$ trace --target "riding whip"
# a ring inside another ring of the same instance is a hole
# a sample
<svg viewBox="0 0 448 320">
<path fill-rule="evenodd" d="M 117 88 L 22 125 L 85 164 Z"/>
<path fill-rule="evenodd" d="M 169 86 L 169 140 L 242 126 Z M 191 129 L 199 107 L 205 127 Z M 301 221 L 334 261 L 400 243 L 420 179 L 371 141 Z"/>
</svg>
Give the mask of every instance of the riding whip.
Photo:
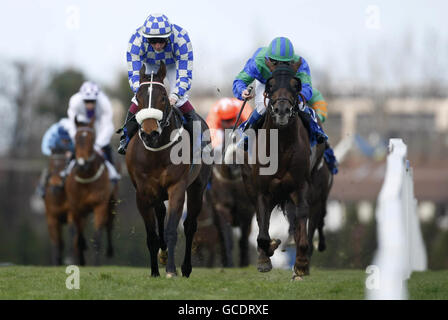
<svg viewBox="0 0 448 320">
<path fill-rule="evenodd" d="M 247 98 L 245 98 L 242 106 L 239 112 L 235 123 L 232 129 L 232 133 L 234 132 L 239 121 L 243 110 L 246 104 L 246 103 L 249 99 L 249 97 Z M 249 86 L 247 89 L 250 96 L 251 90 L 252 92 L 253 87 Z"/>
</svg>

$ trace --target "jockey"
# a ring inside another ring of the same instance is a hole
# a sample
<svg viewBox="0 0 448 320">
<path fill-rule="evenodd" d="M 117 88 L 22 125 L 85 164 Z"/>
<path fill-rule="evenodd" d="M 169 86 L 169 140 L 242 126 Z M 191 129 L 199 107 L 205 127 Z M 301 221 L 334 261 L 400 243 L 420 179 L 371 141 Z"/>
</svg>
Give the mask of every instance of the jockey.
<svg viewBox="0 0 448 320">
<path fill-rule="evenodd" d="M 209 127 L 211 135 L 212 145 L 213 148 L 220 146 L 222 144 L 224 135 L 224 130 L 232 128 L 236 121 L 242 105 L 242 101 L 235 98 L 222 98 L 215 103 L 212 108 L 207 117 L 206 121 Z M 246 105 L 241 114 L 239 123 L 246 121 L 249 117 L 253 109 L 250 106 Z"/>
<path fill-rule="evenodd" d="M 41 147 L 42 153 L 46 156 L 51 156 L 52 153 L 65 154 L 67 161 L 70 160 L 74 151 L 74 147 L 71 139 L 69 134 L 70 126 L 70 120 L 67 118 L 62 118 L 60 121 L 52 125 L 45 133 L 43 137 Z M 41 174 L 38 185 L 36 190 L 37 194 L 43 198 L 45 195 L 45 190 L 49 175 L 47 167 L 43 171 Z"/>
<path fill-rule="evenodd" d="M 167 79 L 170 87 L 169 98 L 170 104 L 178 108 L 182 113 L 187 122 L 185 127 L 192 138 L 192 124 L 193 120 L 198 119 L 193 107 L 188 99 L 188 93 L 191 87 L 193 64 L 193 49 L 187 31 L 181 27 L 175 24 L 171 24 L 166 16 L 162 14 L 151 14 L 146 19 L 143 26 L 137 29 L 131 37 L 129 41 L 127 53 L 128 74 L 129 82 L 132 90 L 135 95 L 139 87 L 139 71 L 143 64 L 146 64 L 146 73 L 157 72 L 161 61 L 165 63 L 167 70 Z M 138 103 L 135 96 L 134 97 L 126 117 L 123 133 L 120 139 L 120 145 L 118 149 L 118 153 L 125 154 L 127 146 L 132 136 L 136 133 L 138 126 L 135 115 L 138 109 Z"/>
<path fill-rule="evenodd" d="M 88 122 L 94 120 L 94 127 L 96 135 L 95 146 L 95 150 L 102 155 L 109 170 L 109 175 L 112 181 L 118 180 L 120 177 L 114 166 L 110 144 L 111 137 L 114 132 L 113 119 L 113 112 L 111 104 L 107 96 L 99 89 L 98 85 L 90 81 L 86 81 L 82 85 L 79 91 L 71 97 L 69 101 L 68 116 L 71 122 L 69 133 L 73 141 L 75 141 L 76 130 L 75 121 L 76 118 L 81 118 Z"/>
<path fill-rule="evenodd" d="M 258 48 L 250 59 L 246 63 L 243 69 L 237 76 L 233 83 L 233 93 L 239 100 L 255 98 L 255 104 L 256 108 L 245 125 L 243 132 L 249 128 L 256 129 L 261 125 L 266 109 L 264 102 L 264 95 L 266 81 L 271 77 L 271 72 L 266 65 L 265 60 L 267 58 L 275 64 L 290 64 L 301 59 L 302 63 L 297 71 L 297 77 L 302 81 L 302 88 L 301 93 L 305 99 L 305 103 L 309 102 L 313 95 L 313 91 L 309 66 L 305 59 L 295 54 L 293 46 L 290 40 L 285 37 L 277 37 L 271 41 L 268 47 L 262 47 Z M 322 143 L 328 138 L 318 124 L 315 118 L 309 112 L 310 108 L 306 107 L 307 112 L 302 112 L 302 116 L 309 122 L 305 124 L 313 128 L 318 143 Z M 246 88 L 256 79 L 255 89 L 251 92 Z M 247 150 L 247 137 L 244 135 L 244 149 Z M 315 121 L 315 126 L 310 123 Z"/>
</svg>

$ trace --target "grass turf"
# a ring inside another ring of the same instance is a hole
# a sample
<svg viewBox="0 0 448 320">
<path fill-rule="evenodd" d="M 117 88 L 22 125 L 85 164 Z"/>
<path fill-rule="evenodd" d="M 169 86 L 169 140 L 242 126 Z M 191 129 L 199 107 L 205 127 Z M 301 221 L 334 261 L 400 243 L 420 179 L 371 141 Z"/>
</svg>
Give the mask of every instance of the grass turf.
<svg viewBox="0 0 448 320">
<path fill-rule="evenodd" d="M 366 274 L 363 270 L 336 270 L 312 269 L 311 274 L 302 281 L 290 281 L 292 271 L 275 269 L 268 273 L 258 273 L 254 267 L 225 269 L 214 269 L 194 268 L 189 279 L 181 277 L 166 280 L 164 270 L 161 270 L 161 278 L 150 278 L 148 268 L 141 268 L 109 266 L 80 268 L 80 290 L 68 290 L 65 283 L 68 276 L 65 272 L 65 267 L 10 266 L 0 268 L 0 299 L 145 299 L 168 300 L 172 299 L 203 300 L 255 300 L 259 299 L 268 300 L 338 299 L 364 299 L 364 286 Z M 448 271 L 428 271 L 413 274 L 408 284 L 411 299 L 448 299 Z"/>
</svg>

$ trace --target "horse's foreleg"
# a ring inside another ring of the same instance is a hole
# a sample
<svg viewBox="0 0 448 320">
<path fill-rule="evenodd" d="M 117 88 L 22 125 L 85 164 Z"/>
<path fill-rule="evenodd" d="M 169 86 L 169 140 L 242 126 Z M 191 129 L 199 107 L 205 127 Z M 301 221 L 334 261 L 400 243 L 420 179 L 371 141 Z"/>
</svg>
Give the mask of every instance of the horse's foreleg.
<svg viewBox="0 0 448 320">
<path fill-rule="evenodd" d="M 272 266 L 270 258 L 279 245 L 281 240 L 275 239 L 271 239 L 269 233 L 269 228 L 271 212 L 273 208 L 272 202 L 269 196 L 259 194 L 257 200 L 257 221 L 259 229 L 259 233 L 257 238 L 258 250 L 258 257 L 257 268 L 259 272 L 267 272 L 271 270 Z"/>
<path fill-rule="evenodd" d="M 319 236 L 319 239 L 318 250 L 322 252 L 323 251 L 326 249 L 326 243 L 324 234 L 323 230 L 324 224 L 324 220 L 326 213 L 326 201 L 322 203 L 321 211 L 319 213 L 319 219 L 317 223 L 317 227 Z"/>
<path fill-rule="evenodd" d="M 147 235 L 147 244 L 148 250 L 150 254 L 151 268 L 151 276 L 156 277 L 160 276 L 159 270 L 158 268 L 157 253 L 159 249 L 159 241 L 156 230 L 156 218 L 154 208 L 148 205 L 144 195 L 140 195 L 137 192 L 136 198 L 137 206 L 140 213 L 144 221 L 145 226 Z"/>
<path fill-rule="evenodd" d="M 108 215 L 108 219 L 106 224 L 107 236 L 107 247 L 106 256 L 109 258 L 113 257 L 114 253 L 113 245 L 112 240 L 112 236 L 113 222 L 115 215 L 114 211 L 115 209 L 115 203 L 116 203 L 114 198 L 111 198 L 110 203 L 109 201 Z"/>
<path fill-rule="evenodd" d="M 166 265 L 167 263 L 167 246 L 165 242 L 164 235 L 164 222 L 166 214 L 166 208 L 164 202 L 160 202 L 160 203 L 155 205 L 155 209 L 157 220 L 159 245 L 160 249 L 158 253 L 158 257 L 159 261 L 162 265 Z"/>
<path fill-rule="evenodd" d="M 194 235 L 197 229 L 197 218 L 199 215 L 202 208 L 202 202 L 203 194 L 205 187 L 198 179 L 190 185 L 187 191 L 187 216 L 184 222 L 184 231 L 186 239 L 185 254 L 183 263 L 181 267 L 182 273 L 183 276 L 188 277 L 190 276 L 192 270 L 191 261 L 191 251 Z"/>
<path fill-rule="evenodd" d="M 239 241 L 240 255 L 240 265 L 241 267 L 245 267 L 249 265 L 249 236 L 251 228 L 251 220 L 243 220 L 241 223 L 241 237 Z"/>
<path fill-rule="evenodd" d="M 76 233 L 74 239 L 74 247 L 75 263 L 78 265 L 84 266 L 85 264 L 84 250 L 86 250 L 86 245 L 83 233 L 84 223 L 83 219 L 81 215 L 81 212 L 77 212 L 72 214 L 74 224 L 76 229 Z"/>
<path fill-rule="evenodd" d="M 51 247 L 52 263 L 54 265 L 62 265 L 62 256 L 63 246 L 61 224 L 58 220 L 58 218 L 53 216 L 51 213 L 47 213 L 47 220 L 49 233 L 52 245 Z"/>
<path fill-rule="evenodd" d="M 178 184 L 171 186 L 168 190 L 169 204 L 169 208 L 167 220 L 167 224 L 165 225 L 164 236 L 168 251 L 168 256 L 167 263 L 166 267 L 167 277 L 170 278 L 177 275 L 175 263 L 175 248 L 177 240 L 177 229 L 180 219 L 182 215 L 183 206 L 185 198 L 185 189 L 186 187 L 185 182 L 179 182 Z M 191 239 L 186 238 L 187 246 L 190 239 L 190 252 L 191 254 L 191 244 L 192 238 Z"/>
<path fill-rule="evenodd" d="M 221 245 L 222 263 L 223 267 L 233 267 L 233 260 L 232 256 L 233 246 L 233 232 L 230 224 L 231 214 L 229 208 L 221 204 L 217 204 L 215 209 L 217 217 L 217 224 L 218 234 L 220 239 Z"/>
<path fill-rule="evenodd" d="M 94 225 L 95 231 L 93 240 L 94 252 L 94 264 L 99 266 L 100 262 L 100 254 L 101 248 L 102 234 L 103 228 L 105 228 L 109 220 L 109 203 L 102 203 L 94 208 Z"/>
<path fill-rule="evenodd" d="M 309 215 L 308 194 L 308 184 L 305 184 L 299 192 L 295 192 L 291 194 L 291 198 L 296 206 L 296 226 L 295 231 L 296 253 L 296 259 L 294 267 L 294 271 L 295 273 L 294 278 L 301 279 L 302 276 L 309 274 L 309 258 L 308 254 L 309 246 L 309 240 L 307 236 L 307 231 L 306 226 Z"/>
</svg>

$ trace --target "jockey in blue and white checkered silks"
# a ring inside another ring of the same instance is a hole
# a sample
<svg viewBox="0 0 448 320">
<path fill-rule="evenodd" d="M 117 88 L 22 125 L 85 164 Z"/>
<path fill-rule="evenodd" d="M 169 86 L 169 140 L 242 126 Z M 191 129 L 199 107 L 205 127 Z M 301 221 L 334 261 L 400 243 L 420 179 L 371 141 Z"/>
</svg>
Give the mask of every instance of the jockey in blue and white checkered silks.
<svg viewBox="0 0 448 320">
<path fill-rule="evenodd" d="M 309 130 L 311 147 L 317 143 L 321 143 L 329 139 L 318 124 L 315 113 L 312 109 L 305 104 L 313 97 L 313 90 L 309 65 L 305 59 L 294 53 L 294 49 L 293 45 L 289 39 L 285 37 L 277 37 L 271 41 L 268 47 L 259 47 L 252 56 L 246 63 L 243 69 L 237 76 L 233 83 L 233 92 L 235 97 L 241 100 L 255 98 L 255 109 L 245 125 L 244 123 L 244 131 L 249 128 L 256 129 L 263 123 L 263 117 L 266 111 L 265 101 L 264 97 L 265 85 L 267 80 L 273 75 L 266 64 L 265 59 L 270 59 L 274 64 L 283 63 L 289 64 L 301 60 L 301 64 L 295 75 L 302 81 L 302 88 L 301 93 L 306 101 L 302 101 L 300 95 L 298 98 L 304 105 L 302 117 L 306 119 Z M 247 150 L 247 136 L 244 135 L 237 145 Z M 255 90 L 249 93 L 247 87 L 255 80 Z"/>
<path fill-rule="evenodd" d="M 139 72 L 143 64 L 145 64 L 147 73 L 157 72 L 161 62 L 165 63 L 167 70 L 167 79 L 170 87 L 169 98 L 170 104 L 179 108 L 187 122 L 191 122 L 195 117 L 194 108 L 188 100 L 188 93 L 191 87 L 193 67 L 193 51 L 190 39 L 186 30 L 175 24 L 171 24 L 166 16 L 162 14 L 151 14 L 147 18 L 142 26 L 137 29 L 132 35 L 129 41 L 126 55 L 128 68 L 128 74 L 129 82 L 132 90 L 135 95 L 139 87 L 140 78 Z M 127 145 L 131 138 L 137 130 L 138 126 L 134 116 L 138 109 L 138 103 L 134 95 L 132 103 L 127 114 L 118 150 L 119 154 L 125 154 Z"/>
</svg>

